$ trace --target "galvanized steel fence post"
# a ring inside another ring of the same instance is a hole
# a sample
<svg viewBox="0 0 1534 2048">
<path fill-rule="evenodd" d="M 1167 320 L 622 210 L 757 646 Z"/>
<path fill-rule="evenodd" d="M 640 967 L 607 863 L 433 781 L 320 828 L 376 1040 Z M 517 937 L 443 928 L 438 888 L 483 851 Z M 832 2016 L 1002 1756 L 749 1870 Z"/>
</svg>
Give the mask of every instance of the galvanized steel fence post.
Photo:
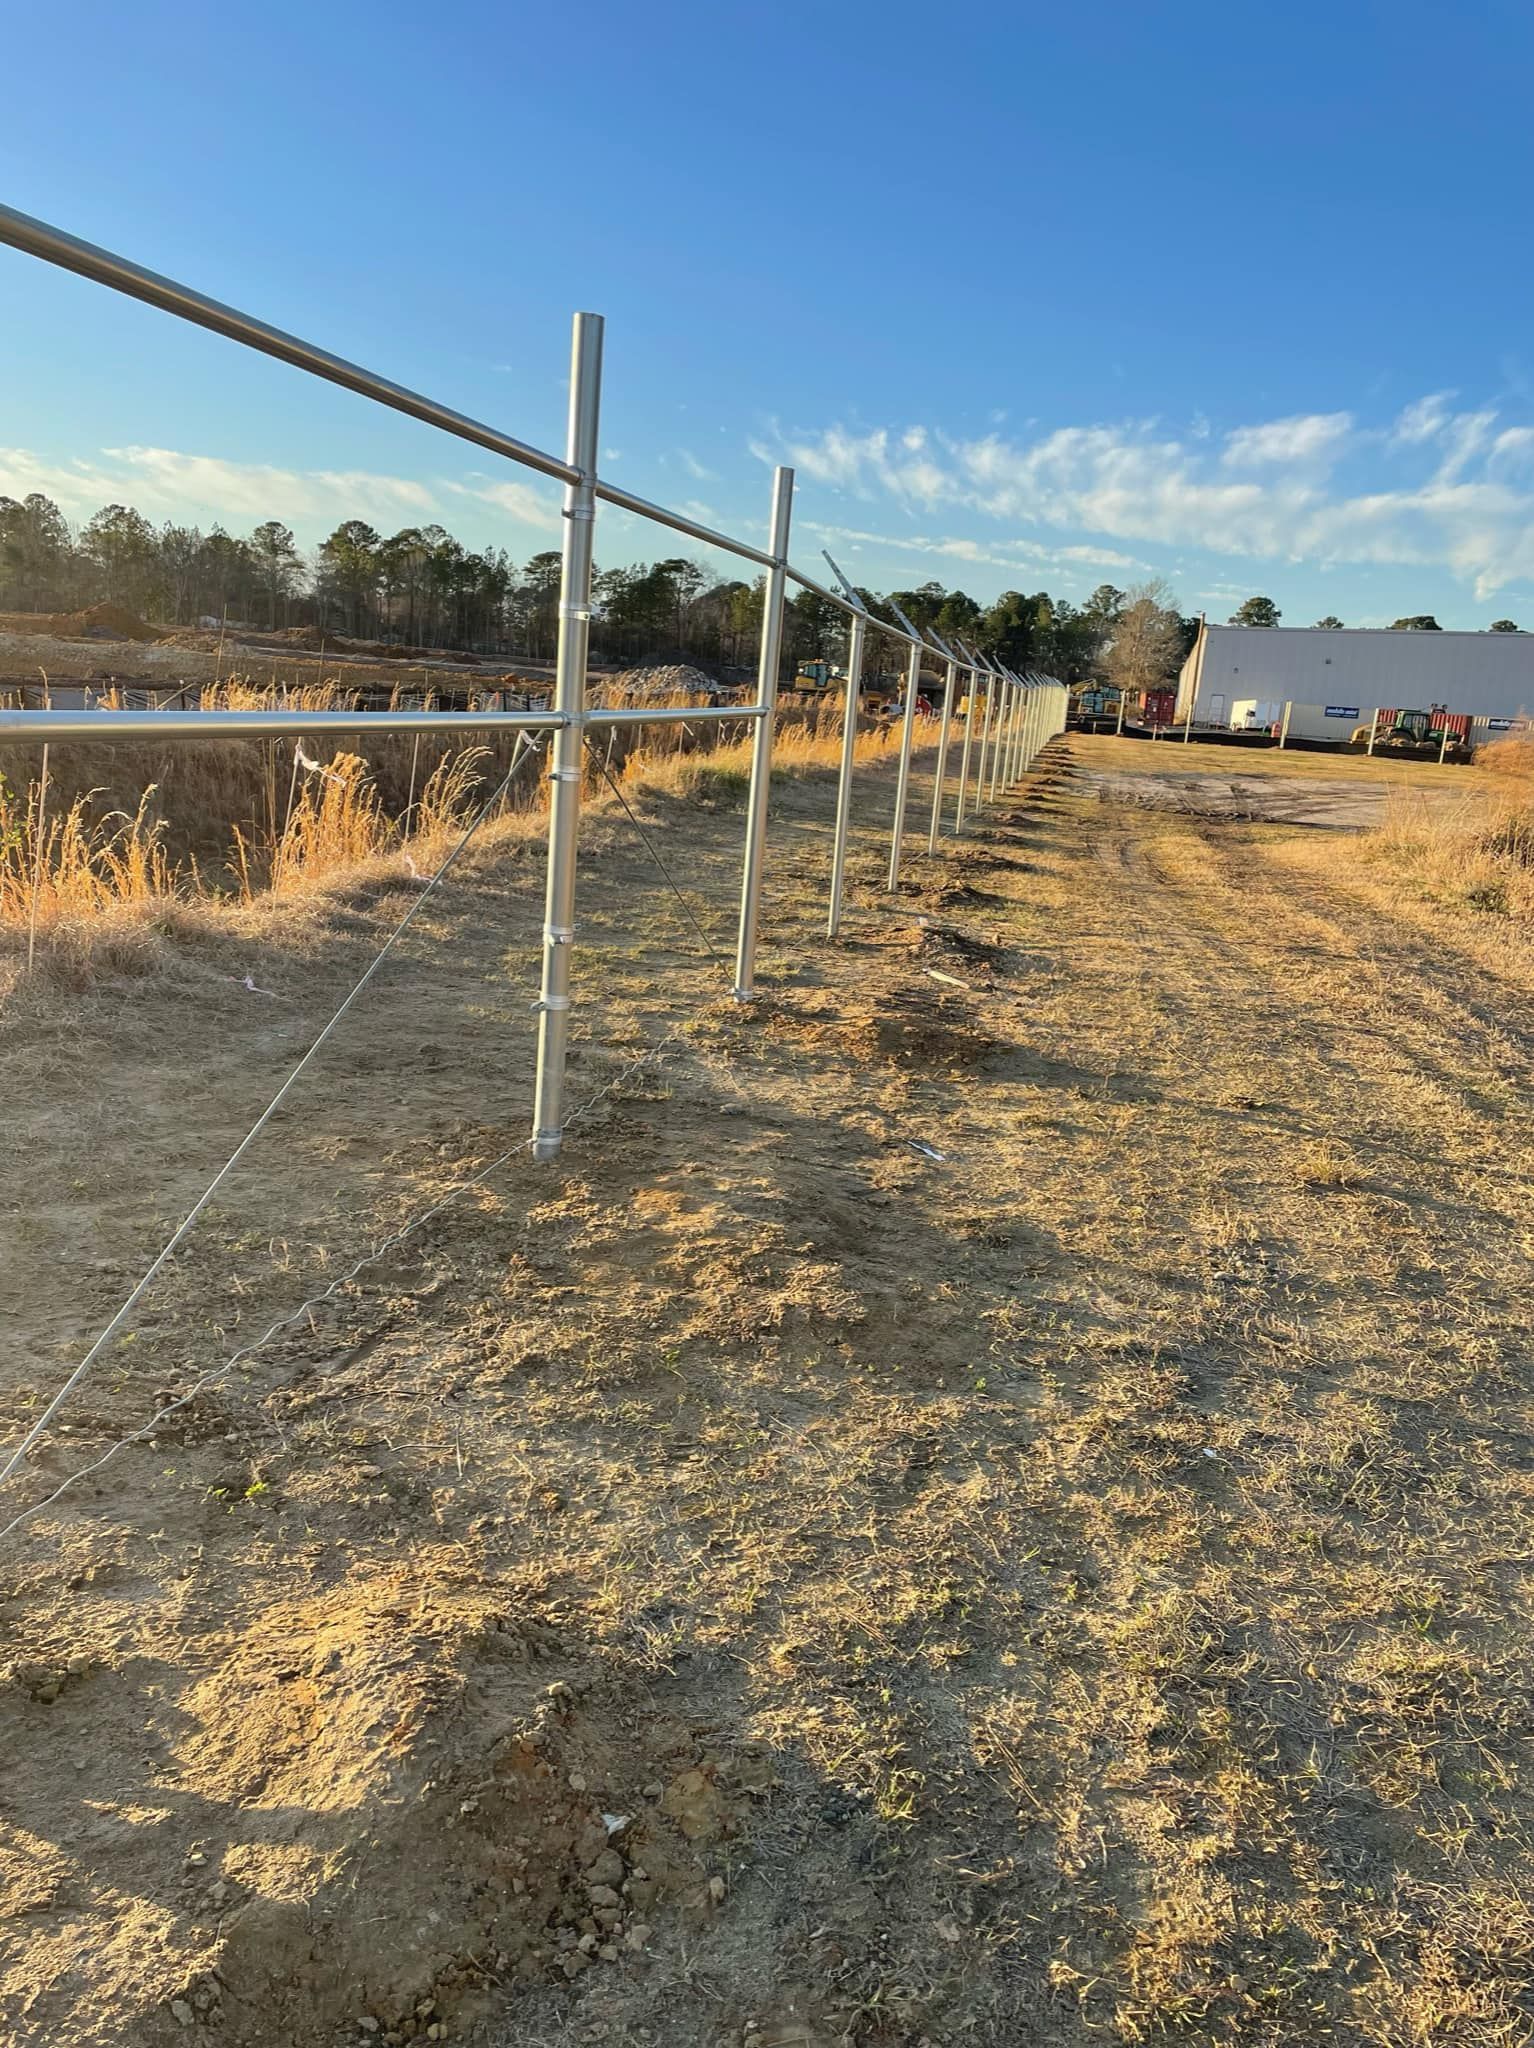
<svg viewBox="0 0 1534 2048">
<path fill-rule="evenodd" d="M 893 894 L 898 890 L 900 861 L 908 793 L 916 700 L 920 683 L 921 649 L 913 643 L 907 665 L 906 688 L 890 859 L 887 886 L 888 892 Z"/>
<path fill-rule="evenodd" d="M 850 620 L 844 723 L 833 845 L 828 937 L 836 937 L 840 930 L 846 856 L 849 829 L 858 717 L 861 673 L 867 625 L 861 616 L 855 615 Z"/>
<path fill-rule="evenodd" d="M 767 571 L 759 652 L 757 703 L 766 708 L 756 722 L 747 822 L 734 995 L 737 1001 L 749 1001 L 754 994 L 754 965 L 758 931 L 783 618 L 785 578 L 789 539 L 794 473 L 790 467 L 775 470 L 771 519 L 771 568 Z"/>
<path fill-rule="evenodd" d="M 559 1153 L 563 1131 L 562 1107 L 568 1044 L 578 829 L 582 780 L 586 675 L 589 639 L 603 330 L 601 315 L 577 313 L 573 328 L 567 459 L 579 476 L 566 485 L 554 707 L 565 719 L 553 740 L 542 983 L 539 1012 L 533 1143 L 533 1159 L 547 1162 Z"/>
<path fill-rule="evenodd" d="M 958 781 L 956 815 L 953 829 L 956 835 L 962 831 L 964 820 L 978 690 L 979 671 L 972 666 L 967 670 L 966 711 L 964 735 Z"/>
<path fill-rule="evenodd" d="M 1008 739 L 1010 719 L 1013 707 L 1012 683 L 1004 671 L 999 679 L 997 712 L 988 786 L 988 799 L 995 802 Z"/>
<path fill-rule="evenodd" d="M 978 752 L 976 791 L 976 809 L 982 808 L 986 799 L 987 751 L 989 746 L 993 718 L 994 690 L 997 679 L 994 671 L 987 669 L 985 673 L 985 697 L 980 745 Z"/>
<path fill-rule="evenodd" d="M 944 706 L 940 731 L 928 846 L 929 854 L 936 854 L 938 850 L 942 806 L 954 700 L 957 688 L 957 663 L 949 661 L 946 671 Z"/>
</svg>

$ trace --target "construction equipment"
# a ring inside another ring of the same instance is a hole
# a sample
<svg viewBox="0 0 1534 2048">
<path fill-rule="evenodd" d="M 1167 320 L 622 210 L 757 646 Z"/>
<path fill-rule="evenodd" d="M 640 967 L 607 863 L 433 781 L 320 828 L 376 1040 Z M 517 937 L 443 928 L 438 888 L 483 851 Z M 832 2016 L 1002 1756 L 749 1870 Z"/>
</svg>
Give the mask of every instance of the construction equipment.
<svg viewBox="0 0 1534 2048">
<path fill-rule="evenodd" d="M 1468 714 L 1450 714 L 1444 706 L 1427 709 L 1381 709 L 1372 723 L 1354 728 L 1351 745 L 1371 748 L 1374 753 L 1418 754 L 1447 761 L 1466 762 L 1471 758 Z"/>
<path fill-rule="evenodd" d="M 1067 721 L 1068 728 L 1093 732 L 1114 730 L 1118 724 L 1121 693 L 1119 689 L 1110 685 L 1089 684 L 1079 687 L 1070 700 Z"/>
<path fill-rule="evenodd" d="M 792 687 L 796 690 L 814 694 L 823 694 L 839 687 L 845 683 L 845 669 L 825 661 L 816 660 L 799 663 Z"/>
</svg>

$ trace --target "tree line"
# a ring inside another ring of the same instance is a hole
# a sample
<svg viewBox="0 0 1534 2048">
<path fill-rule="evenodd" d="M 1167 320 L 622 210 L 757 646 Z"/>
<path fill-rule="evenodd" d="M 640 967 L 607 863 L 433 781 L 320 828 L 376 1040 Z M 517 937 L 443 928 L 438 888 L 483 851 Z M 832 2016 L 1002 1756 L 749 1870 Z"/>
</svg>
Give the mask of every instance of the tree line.
<svg viewBox="0 0 1534 2048">
<path fill-rule="evenodd" d="M 109 504 L 75 530 L 51 498 L 35 493 L 21 500 L 0 497 L 0 611 L 65 614 L 107 600 L 164 625 L 232 624 L 271 631 L 297 626 L 406 647 L 454 648 L 535 661 L 551 660 L 557 642 L 560 558 L 550 549 L 517 566 L 503 548 L 470 549 L 440 525 L 411 526 L 385 536 L 363 520 L 343 520 L 307 558 L 287 524 L 270 518 L 243 535 L 169 522 L 156 526 L 130 505 Z M 1006 591 L 989 606 L 933 580 L 891 595 L 917 626 L 966 641 L 1018 670 L 1032 668 L 1075 682 L 1117 670 L 1146 686 L 1175 673 L 1197 629 L 1159 582 L 1126 592 L 1104 583 L 1081 604 L 1046 592 Z M 763 580 L 719 579 L 684 557 L 597 570 L 592 652 L 600 660 L 627 664 L 684 659 L 721 669 L 754 661 L 762 612 Z M 812 592 L 797 591 L 786 605 L 785 654 L 793 662 L 842 660 L 847 615 Z M 866 656 L 870 674 L 891 673 L 900 662 L 899 647 L 872 635 Z M 866 589 L 860 593 L 873 615 L 894 622 L 889 600 Z"/>
</svg>

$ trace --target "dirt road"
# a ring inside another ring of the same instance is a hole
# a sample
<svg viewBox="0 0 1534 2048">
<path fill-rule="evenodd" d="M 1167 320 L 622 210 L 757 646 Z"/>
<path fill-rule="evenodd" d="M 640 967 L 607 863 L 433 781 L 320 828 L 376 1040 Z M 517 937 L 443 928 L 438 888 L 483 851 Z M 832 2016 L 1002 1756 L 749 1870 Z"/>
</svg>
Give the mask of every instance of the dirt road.
<svg viewBox="0 0 1534 2048">
<path fill-rule="evenodd" d="M 520 1156 L 12 1538 L 0 1580 L 0 2017 L 21 2044 L 470 2039 L 491 2048 L 980 2044 L 1517 2042 L 1534 2030 L 1529 1671 L 1534 974 L 1470 922 L 1447 933 L 1333 856 L 1342 839 L 1129 804 L 1106 782 L 1133 743 L 1061 741 L 1019 800 L 929 864 L 899 906 L 878 893 L 889 775 L 866 777 L 848 942 L 821 938 L 831 785 L 791 783 L 776 800 L 763 1001 L 742 1011 L 623 818 L 597 820 L 584 869 L 578 1100 L 601 1094 L 553 1169 Z M 524 1137 L 538 863 L 509 843 L 479 857 L 76 1407 L 19 1497 L 40 1493 L 348 1265 L 362 1246 Z M 5 1041 L 7 1413 L 33 1413 L 399 908 L 364 892 L 83 999 L 10 1017 Z M 705 926 L 727 951 L 741 817 L 650 796 L 641 807 Z"/>
<path fill-rule="evenodd" d="M 1408 793 L 1431 808 L 1461 804 L 1476 788 L 1476 777 L 1458 766 L 1346 754 L 1302 754 L 1285 750 L 1257 752 L 1197 743 L 1185 749 L 1180 742 L 1115 746 L 1105 752 L 1100 741 L 1084 738 L 1076 742 L 1095 790 L 1121 803 L 1231 821 L 1323 828 L 1334 831 L 1364 831 L 1380 825 L 1393 798 Z"/>
</svg>

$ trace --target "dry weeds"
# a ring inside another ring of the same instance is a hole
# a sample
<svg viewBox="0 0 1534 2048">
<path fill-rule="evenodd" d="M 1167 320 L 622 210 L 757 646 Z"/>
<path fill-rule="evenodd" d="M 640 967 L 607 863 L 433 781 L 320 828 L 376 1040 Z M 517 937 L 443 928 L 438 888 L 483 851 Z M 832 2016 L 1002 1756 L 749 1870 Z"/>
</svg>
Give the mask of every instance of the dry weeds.
<svg viewBox="0 0 1534 2048">
<path fill-rule="evenodd" d="M 367 757 L 350 750 L 266 742 L 203 743 L 173 747 L 159 765 L 159 778 L 135 786 L 135 771 L 156 751 L 146 746 L 53 748 L 32 779 L 13 785 L 0 773 L 0 995 L 13 986 L 22 955 L 55 981 L 77 990 L 96 972 L 147 971 L 160 955 L 156 938 L 272 896 L 353 885 L 386 869 L 415 875 L 430 869 L 519 759 L 515 742 L 373 739 Z M 750 778 L 750 725 L 706 722 L 609 733 L 588 759 L 587 798 L 604 805 L 614 774 L 626 787 L 718 807 L 742 802 Z M 840 756 L 840 719 L 825 709 L 788 715 L 774 750 L 776 779 L 832 769 Z M 230 679 L 208 698 L 219 709 L 335 710 L 352 702 L 335 682 L 279 688 Z M 543 812 L 546 794 L 536 752 L 525 756 L 499 807 L 499 820 Z M 856 759 L 864 765 L 888 751 L 890 731 L 882 724 L 859 734 Z M 83 782 L 105 766 L 110 783 Z"/>
<path fill-rule="evenodd" d="M 1476 783 L 1454 806 L 1429 809 L 1420 796 L 1398 798 L 1369 846 L 1373 857 L 1425 900 L 1439 905 L 1523 920 L 1534 919 L 1534 743 L 1520 736 L 1497 742 L 1476 755 Z"/>
</svg>

